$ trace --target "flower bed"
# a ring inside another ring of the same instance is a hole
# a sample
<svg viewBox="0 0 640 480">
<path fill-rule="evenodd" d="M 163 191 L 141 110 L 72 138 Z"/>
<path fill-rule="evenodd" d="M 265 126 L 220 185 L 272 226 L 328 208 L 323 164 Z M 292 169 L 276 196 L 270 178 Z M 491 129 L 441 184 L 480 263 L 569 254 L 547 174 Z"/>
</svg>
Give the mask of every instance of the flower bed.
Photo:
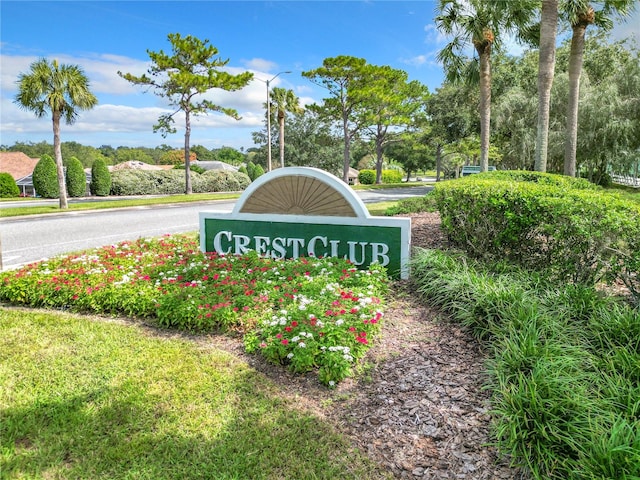
<svg viewBox="0 0 640 480">
<path fill-rule="evenodd" d="M 387 278 L 384 268 L 373 266 L 367 270 L 358 270 L 345 260 L 309 258 L 294 260 L 263 259 L 254 253 L 241 256 L 224 256 L 199 252 L 195 239 L 184 236 L 166 236 L 129 242 L 30 264 L 21 269 L 0 274 L 0 300 L 37 307 L 69 308 L 75 311 L 108 314 L 123 314 L 154 319 L 159 325 L 192 331 L 209 331 L 217 329 L 244 334 L 247 350 L 261 353 L 270 361 L 289 365 L 295 372 L 306 372 L 317 368 L 321 382 L 330 386 L 350 375 L 352 367 L 368 348 L 371 340 L 380 330 L 383 313 L 381 299 L 386 292 Z"/>
</svg>

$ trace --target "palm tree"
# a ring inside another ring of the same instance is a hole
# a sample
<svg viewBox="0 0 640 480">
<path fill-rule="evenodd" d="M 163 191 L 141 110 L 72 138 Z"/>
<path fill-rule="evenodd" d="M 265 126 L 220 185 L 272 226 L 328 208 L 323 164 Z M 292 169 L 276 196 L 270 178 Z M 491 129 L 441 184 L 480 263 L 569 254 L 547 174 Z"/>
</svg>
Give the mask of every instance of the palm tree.
<svg viewBox="0 0 640 480">
<path fill-rule="evenodd" d="M 538 115 L 534 170 L 546 173 L 547 161 L 549 126 L 551 91 L 554 77 L 558 13 L 558 0 L 542 0 L 538 77 Z"/>
<path fill-rule="evenodd" d="M 299 99 L 292 90 L 288 90 L 283 88 L 275 87 L 272 91 L 270 97 L 271 105 L 271 109 L 275 114 L 277 119 L 279 131 L 279 150 L 281 167 L 285 167 L 284 156 L 284 148 L 285 144 L 284 139 L 284 128 L 286 113 L 301 113 L 302 109 L 299 104 Z"/>
<path fill-rule="evenodd" d="M 33 111 L 38 118 L 44 117 L 47 112 L 51 112 L 52 117 L 54 140 L 54 154 L 56 163 L 61 209 L 68 208 L 63 164 L 62 160 L 60 136 L 60 119 L 64 118 L 68 125 L 73 124 L 77 117 L 77 111 L 92 109 L 98 102 L 97 98 L 89 91 L 89 82 L 82 69 L 76 65 L 59 65 L 57 59 L 49 63 L 47 59 L 43 58 L 32 63 L 28 74 L 20 74 L 18 80 L 18 93 L 15 98 L 15 103 L 26 110 Z"/>
<path fill-rule="evenodd" d="M 596 11 L 588 0 L 567 0 L 564 4 L 564 12 L 572 28 L 572 35 L 569 60 L 569 90 L 564 163 L 564 173 L 569 176 L 576 177 L 576 157 L 578 122 L 579 93 L 585 43 L 585 36 L 587 27 L 593 24 L 607 30 L 614 26 L 611 18 L 614 14 L 620 17 L 628 15 L 635 6 L 636 0 L 605 0 L 600 3 L 602 8 Z"/>
<path fill-rule="evenodd" d="M 501 33 L 511 31 L 518 33 L 530 25 L 534 10 L 534 2 L 527 0 L 495 0 L 491 1 L 481 0 L 440 0 L 436 20 L 437 29 L 444 34 L 454 38 L 438 54 L 438 60 L 443 64 L 448 81 L 455 82 L 479 83 L 480 93 L 479 111 L 480 115 L 480 138 L 481 142 L 480 163 L 481 171 L 487 171 L 490 135 L 491 93 L 491 54 L 494 47 L 500 46 L 497 42 Z M 465 52 L 472 46 L 478 58 L 469 59 Z"/>
</svg>

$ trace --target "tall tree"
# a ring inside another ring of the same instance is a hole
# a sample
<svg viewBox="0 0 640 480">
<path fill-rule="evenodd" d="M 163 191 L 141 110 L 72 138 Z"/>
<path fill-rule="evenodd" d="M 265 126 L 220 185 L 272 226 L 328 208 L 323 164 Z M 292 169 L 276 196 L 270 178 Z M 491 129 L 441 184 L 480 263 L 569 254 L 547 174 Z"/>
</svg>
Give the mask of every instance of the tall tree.
<svg viewBox="0 0 640 480">
<path fill-rule="evenodd" d="M 426 104 L 426 108 L 429 122 L 429 129 L 427 133 L 428 142 L 434 147 L 436 159 L 436 180 L 439 181 L 442 170 L 442 164 L 444 149 L 447 145 L 455 142 L 460 138 L 466 137 L 478 132 L 479 128 L 477 117 L 474 112 L 478 94 L 477 90 L 472 91 L 469 85 L 456 85 L 446 82 L 429 97 Z"/>
<path fill-rule="evenodd" d="M 489 2 L 485 0 L 440 0 L 438 6 L 439 14 L 435 17 L 438 30 L 453 39 L 438 54 L 438 60 L 443 64 L 448 81 L 456 82 L 464 81 L 479 83 L 480 93 L 479 111 L 480 117 L 480 138 L 481 142 L 480 161 L 481 171 L 488 171 L 491 105 L 491 51 L 499 46 L 500 35 L 509 31 L 519 34 L 523 32 L 528 33 L 533 14 L 533 3 L 527 0 L 495 0 Z M 469 59 L 465 52 L 469 47 L 473 47 L 478 57 Z"/>
<path fill-rule="evenodd" d="M 542 0 L 540 32 L 540 42 L 538 76 L 538 115 L 534 170 L 546 173 L 547 166 L 551 89 L 552 89 L 555 67 L 555 60 L 558 14 L 558 0 Z"/>
<path fill-rule="evenodd" d="M 629 14 L 635 6 L 637 0 L 606 0 L 599 2 L 601 9 L 595 10 L 588 0 L 567 0 L 564 4 L 564 12 L 572 28 L 572 35 L 569 62 L 569 97 L 566 128 L 566 135 L 564 165 L 564 174 L 570 176 L 576 177 L 576 157 L 578 134 L 578 117 L 580 86 L 580 79 L 582 71 L 586 31 L 589 25 L 595 24 L 605 30 L 611 29 L 613 25 L 612 17 L 615 15 L 623 17 Z"/>
<path fill-rule="evenodd" d="M 29 73 L 19 75 L 18 82 L 18 92 L 14 102 L 26 110 L 33 111 L 37 117 L 44 117 L 49 111 L 52 115 L 54 152 L 59 190 L 59 205 L 62 210 L 68 208 L 63 161 L 61 152 L 60 129 L 60 121 L 62 117 L 69 126 L 74 123 L 78 115 L 78 110 L 89 110 L 99 103 L 94 94 L 90 91 L 88 79 L 81 68 L 76 65 L 59 64 L 57 60 L 50 62 L 46 59 L 42 58 L 31 64 Z"/>
<path fill-rule="evenodd" d="M 299 99 L 292 90 L 276 87 L 272 91 L 270 96 L 271 106 L 271 111 L 275 113 L 277 120 L 279 136 L 279 155 L 281 168 L 285 166 L 284 156 L 285 146 L 285 118 L 287 112 L 296 113 L 301 113 L 302 109 L 299 104 Z"/>
<path fill-rule="evenodd" d="M 219 106 L 202 96 L 214 87 L 229 91 L 236 91 L 246 86 L 254 76 L 251 72 L 245 72 L 235 75 L 220 69 L 226 66 L 230 60 L 218 57 L 218 49 L 209 43 L 209 39 L 201 40 L 190 35 L 183 37 L 177 33 L 167 35 L 173 51 L 168 55 L 162 50 L 155 52 L 147 50 L 152 63 L 146 74 L 139 76 L 118 71 L 119 75 L 134 84 L 152 87 L 159 96 L 167 99 L 170 106 L 176 109 L 172 112 L 161 115 L 157 123 L 153 128 L 154 132 L 159 131 L 164 138 L 170 133 L 175 133 L 174 116 L 179 112 L 184 112 L 185 118 L 184 152 L 185 164 L 185 194 L 192 194 L 190 170 L 190 149 L 191 117 L 212 112 L 220 112 L 237 120 L 241 118 L 235 109 Z"/>
<path fill-rule="evenodd" d="M 395 136 L 398 129 L 416 124 L 421 113 L 424 113 L 425 103 L 428 96 L 428 88 L 416 81 L 408 82 L 406 72 L 385 66 L 375 66 L 371 65 L 366 68 L 367 92 L 366 100 L 361 105 L 358 112 L 362 119 L 359 123 L 366 126 L 366 131 L 375 144 L 376 158 L 376 184 L 382 183 L 383 148 L 388 141 Z"/>
<path fill-rule="evenodd" d="M 349 56 L 340 56 L 324 59 L 322 67 L 301 73 L 305 77 L 329 91 L 331 97 L 323 99 L 323 105 L 311 107 L 325 117 L 340 119 L 344 141 L 343 162 L 343 181 L 347 184 L 350 166 L 350 145 L 363 126 L 357 119 L 354 114 L 356 110 L 365 100 L 363 76 L 366 60 Z"/>
</svg>

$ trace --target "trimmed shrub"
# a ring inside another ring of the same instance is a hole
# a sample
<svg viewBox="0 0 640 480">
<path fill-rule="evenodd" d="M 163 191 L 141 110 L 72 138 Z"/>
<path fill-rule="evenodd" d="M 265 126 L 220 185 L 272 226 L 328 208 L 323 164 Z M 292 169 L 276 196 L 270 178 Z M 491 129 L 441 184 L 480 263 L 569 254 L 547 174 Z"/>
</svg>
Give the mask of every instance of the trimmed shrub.
<svg viewBox="0 0 640 480">
<path fill-rule="evenodd" d="M 86 176 L 81 162 L 75 157 L 71 157 L 67 162 L 65 175 L 67 191 L 69 197 L 81 197 L 85 195 L 86 189 Z"/>
<path fill-rule="evenodd" d="M 516 172 L 512 175 L 504 172 L 497 175 L 493 173 L 475 175 L 437 185 L 434 193 L 442 221 L 442 227 L 451 242 L 467 251 L 471 256 L 495 261 L 508 260 L 535 270 L 544 271 L 557 280 L 592 284 L 605 277 L 609 280 L 629 267 L 628 258 L 636 258 L 640 233 L 640 207 L 613 194 L 607 193 L 583 180 L 553 175 Z M 636 271 L 627 274 L 628 279 L 637 278 Z"/>
<path fill-rule="evenodd" d="M 239 167 L 238 171 L 239 173 L 243 173 L 248 176 L 248 172 L 246 167 L 247 166 L 243 165 Z"/>
<path fill-rule="evenodd" d="M 184 171 L 177 170 L 161 171 L 135 170 L 120 170 L 112 173 L 111 195 L 140 195 L 163 194 L 177 194 L 184 193 L 184 188 L 185 182 L 184 175 Z M 198 174 L 192 175 L 192 182 L 195 183 L 194 179 Z"/>
<path fill-rule="evenodd" d="M 256 177 L 255 178 L 255 173 L 256 165 L 251 161 L 250 160 L 247 164 L 246 168 L 247 174 L 251 180 L 252 182 Z"/>
<path fill-rule="evenodd" d="M 142 195 L 165 194 L 184 194 L 184 170 L 173 169 L 166 171 L 131 170 L 123 170 L 112 173 L 111 195 Z M 194 193 L 200 193 L 230 191 L 237 191 L 245 189 L 250 182 L 248 176 L 237 172 L 220 170 L 210 170 L 201 175 L 195 172 L 191 174 L 192 189 Z"/>
<path fill-rule="evenodd" d="M 35 166 L 32 177 L 34 188 L 37 194 L 38 195 L 44 198 L 59 198 L 59 188 L 58 184 L 56 163 L 52 157 L 48 155 L 43 155 Z"/>
<path fill-rule="evenodd" d="M 91 170 L 92 174 L 90 185 L 90 191 L 92 195 L 101 196 L 108 196 L 111 188 L 111 174 L 108 169 L 105 162 L 101 159 L 94 160 Z"/>
<path fill-rule="evenodd" d="M 256 165 L 254 171 L 254 176 L 253 180 L 254 180 L 265 174 L 265 172 L 262 166 L 260 165 Z"/>
<path fill-rule="evenodd" d="M 0 172 L 0 198 L 11 198 L 20 196 L 20 190 L 16 183 L 15 179 L 7 172 Z"/>
<path fill-rule="evenodd" d="M 367 185 L 371 185 L 375 183 L 376 178 L 376 174 L 375 170 L 364 169 L 359 171 L 358 177 L 358 181 L 360 184 Z"/>
<path fill-rule="evenodd" d="M 393 169 L 386 169 L 381 172 L 382 177 L 381 179 L 383 184 L 396 183 L 401 183 L 403 178 L 403 172 L 399 170 Z"/>
<path fill-rule="evenodd" d="M 237 172 L 225 170 L 211 170 L 202 175 L 204 186 L 203 192 L 221 192 L 240 191 L 245 189 L 249 185 L 251 181 L 247 175 Z"/>
</svg>

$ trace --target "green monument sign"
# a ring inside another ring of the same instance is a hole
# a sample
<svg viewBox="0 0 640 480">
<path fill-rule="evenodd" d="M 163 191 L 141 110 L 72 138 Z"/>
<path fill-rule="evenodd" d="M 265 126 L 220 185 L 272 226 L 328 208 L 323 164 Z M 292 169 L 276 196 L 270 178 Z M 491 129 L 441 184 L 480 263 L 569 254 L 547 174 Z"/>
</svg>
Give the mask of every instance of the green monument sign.
<svg viewBox="0 0 640 480">
<path fill-rule="evenodd" d="M 200 212 L 200 234 L 202 251 L 223 254 L 242 254 L 251 249 L 262 255 L 274 258 L 321 257 L 336 257 L 345 258 L 358 267 L 366 267 L 374 262 L 385 266 L 392 275 L 407 279 L 410 236 L 410 218 L 371 217 L 358 196 L 337 177 L 318 169 L 302 167 L 289 167 L 275 170 L 260 177 L 250 185 L 240 197 L 231 213 Z"/>
</svg>

